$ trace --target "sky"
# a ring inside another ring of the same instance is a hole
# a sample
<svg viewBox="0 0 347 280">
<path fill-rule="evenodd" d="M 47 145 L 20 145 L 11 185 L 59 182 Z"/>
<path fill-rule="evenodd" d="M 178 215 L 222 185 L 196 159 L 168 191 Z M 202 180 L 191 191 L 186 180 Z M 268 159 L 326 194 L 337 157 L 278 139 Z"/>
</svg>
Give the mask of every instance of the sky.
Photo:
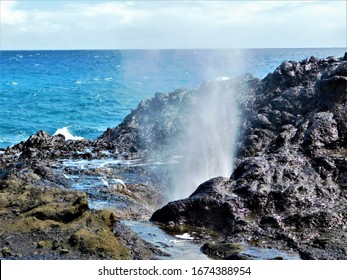
<svg viewBox="0 0 347 280">
<path fill-rule="evenodd" d="M 346 47 L 347 0 L 304 1 L 184 1 L 77 1 L 53 0 L 49 1 L 11 0 L 1 0 L 0 50 L 61 49 L 151 49 L 244 48 L 279 48 Z"/>
</svg>

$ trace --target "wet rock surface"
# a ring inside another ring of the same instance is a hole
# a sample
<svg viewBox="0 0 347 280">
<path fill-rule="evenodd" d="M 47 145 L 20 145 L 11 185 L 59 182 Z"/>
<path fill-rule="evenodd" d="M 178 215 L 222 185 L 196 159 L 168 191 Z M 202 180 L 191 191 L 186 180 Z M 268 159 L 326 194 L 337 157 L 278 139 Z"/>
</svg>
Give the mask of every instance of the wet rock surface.
<svg viewBox="0 0 347 280">
<path fill-rule="evenodd" d="M 0 216 L 1 230 L 0 246 L 3 258 L 30 259 L 152 259 L 161 254 L 156 248 L 142 241 L 125 226 L 119 223 L 119 219 L 145 220 L 152 216 L 151 220 L 173 227 L 191 226 L 205 228 L 219 232 L 224 239 L 217 244 L 206 243 L 202 250 L 211 257 L 226 259 L 253 258 L 251 254 L 230 249 L 231 244 L 241 244 L 246 241 L 256 245 L 293 251 L 299 253 L 302 259 L 347 259 L 347 233 L 347 60 L 330 57 L 322 60 L 313 57 L 300 62 L 289 61 L 283 63 L 272 73 L 262 80 L 247 76 L 240 79 L 207 83 L 197 90 L 180 90 L 167 94 L 158 93 L 153 99 L 143 101 L 124 120 L 118 127 L 109 129 L 95 141 L 87 140 L 66 141 L 62 135 L 53 136 L 41 131 L 13 147 L 2 150 L 0 156 Z M 148 169 L 144 162 L 153 151 L 168 155 L 172 139 L 179 140 L 184 127 L 190 124 L 190 108 L 199 105 L 199 99 L 211 92 L 216 83 L 226 102 L 230 102 L 228 92 L 232 89 L 241 112 L 239 137 L 236 142 L 237 150 L 235 163 L 230 178 L 218 177 L 202 183 L 188 198 L 171 202 L 152 214 L 154 210 L 162 206 L 167 198 L 156 175 L 166 176 L 165 169 Z M 110 159 L 140 162 L 136 167 L 116 165 L 84 168 L 64 165 L 66 161 L 87 161 Z M 91 204 L 100 200 L 115 204 L 114 211 L 89 209 Z M 78 191 L 78 185 L 87 183 L 88 188 Z"/>
<path fill-rule="evenodd" d="M 122 244 L 128 248 L 131 259 L 140 260 L 147 260 L 156 259 L 160 256 L 168 256 L 160 250 L 155 246 L 141 239 L 132 231 L 126 226 L 120 223 L 118 223 L 114 228 L 114 233 L 120 242 Z"/>
</svg>

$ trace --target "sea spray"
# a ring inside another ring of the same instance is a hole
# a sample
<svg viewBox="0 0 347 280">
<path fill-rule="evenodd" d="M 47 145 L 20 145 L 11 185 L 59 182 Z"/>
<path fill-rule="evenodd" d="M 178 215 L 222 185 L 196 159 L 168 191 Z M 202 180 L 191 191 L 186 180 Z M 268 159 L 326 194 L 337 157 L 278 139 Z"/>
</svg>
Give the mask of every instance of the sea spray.
<svg viewBox="0 0 347 280">
<path fill-rule="evenodd" d="M 176 166 L 172 168 L 172 185 L 170 189 L 170 196 L 173 200 L 184 198 L 190 195 L 199 185 L 207 180 L 217 176 L 230 177 L 233 167 L 234 158 L 236 151 L 235 144 L 238 136 L 239 118 L 238 98 L 240 98 L 240 93 L 237 85 L 239 81 L 236 77 L 241 74 L 246 66 L 242 50 L 233 49 L 228 51 L 214 50 L 206 59 L 206 78 L 215 76 L 215 79 L 202 85 L 197 91 L 195 102 L 191 103 L 189 110 L 187 125 L 183 129 L 183 133 L 177 140 L 173 149 L 174 153 L 181 156 L 181 161 Z M 223 68 L 215 61 L 220 61 L 220 55 L 224 56 Z"/>
<path fill-rule="evenodd" d="M 179 163 L 172 168 L 172 186 L 170 191 L 172 199 L 180 199 L 188 196 L 195 190 L 198 185 L 211 178 L 218 176 L 229 177 L 232 170 L 235 151 L 235 143 L 237 135 L 239 120 L 239 116 L 235 90 L 227 79 L 213 81 L 213 82 L 203 85 L 200 89 L 195 102 L 191 104 L 189 117 L 187 125 L 173 148 L 174 153 L 181 156 Z"/>
<path fill-rule="evenodd" d="M 69 140 L 81 140 L 85 138 L 78 136 L 76 136 L 72 135 L 68 129 L 68 127 L 65 127 L 61 128 L 57 129 L 57 130 L 53 135 L 53 136 L 60 135 L 64 136 L 64 137 L 66 141 Z"/>
</svg>

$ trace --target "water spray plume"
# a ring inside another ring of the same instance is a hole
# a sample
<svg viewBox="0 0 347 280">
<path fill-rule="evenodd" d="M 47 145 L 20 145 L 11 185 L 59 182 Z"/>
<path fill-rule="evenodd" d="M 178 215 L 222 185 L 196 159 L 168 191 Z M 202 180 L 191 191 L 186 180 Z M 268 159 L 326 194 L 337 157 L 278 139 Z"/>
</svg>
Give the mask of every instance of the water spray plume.
<svg viewBox="0 0 347 280">
<path fill-rule="evenodd" d="M 221 55 L 225 55 L 225 50 L 222 52 L 215 50 L 210 56 L 206 57 L 206 77 L 215 77 L 214 80 L 204 84 L 192 94 L 192 100 L 189 104 L 187 109 L 187 122 L 182 128 L 182 133 L 173 140 L 171 146 L 167 148 L 179 158 L 179 162 L 172 169 L 172 186 L 169 187 L 169 197 L 172 199 L 180 199 L 189 196 L 197 187 L 200 184 L 211 178 L 219 176 L 229 177 L 232 171 L 235 152 L 235 143 L 238 135 L 239 117 L 239 112 L 237 104 L 237 98 L 238 92 L 229 76 L 234 76 L 239 75 L 243 72 L 241 65 L 244 65 L 242 54 L 239 50 L 230 50 L 223 65 L 224 69 L 221 72 L 220 65 L 216 65 L 215 61 L 222 61 L 215 58 Z"/>
<path fill-rule="evenodd" d="M 188 196 L 195 190 L 198 185 L 211 178 L 218 176 L 222 176 L 229 177 L 232 171 L 235 149 L 234 145 L 236 140 L 238 127 L 238 109 L 235 100 L 235 92 L 228 81 L 218 81 L 216 80 L 200 88 L 198 97 L 195 103 L 191 104 L 191 109 L 188 124 L 184 130 L 183 135 L 173 150 L 182 157 L 180 161 L 174 168 L 172 192 L 172 199 L 180 199 Z"/>
</svg>

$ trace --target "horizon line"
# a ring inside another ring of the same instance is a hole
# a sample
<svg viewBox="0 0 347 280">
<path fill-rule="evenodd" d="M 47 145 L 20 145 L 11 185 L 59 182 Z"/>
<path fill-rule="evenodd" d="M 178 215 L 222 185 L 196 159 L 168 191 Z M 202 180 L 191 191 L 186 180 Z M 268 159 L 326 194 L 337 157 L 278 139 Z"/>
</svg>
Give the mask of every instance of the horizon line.
<svg viewBox="0 0 347 280">
<path fill-rule="evenodd" d="M 276 49 L 343 49 L 345 48 L 347 52 L 347 47 L 345 46 L 339 46 L 337 47 L 257 47 L 251 48 L 253 47 L 240 48 L 234 47 L 236 48 L 229 48 L 225 47 L 217 48 L 82 48 L 60 49 L 0 49 L 0 53 L 2 51 L 113 51 L 117 50 L 122 51 L 142 51 L 146 50 L 150 51 L 175 50 L 253 50 Z"/>
</svg>

